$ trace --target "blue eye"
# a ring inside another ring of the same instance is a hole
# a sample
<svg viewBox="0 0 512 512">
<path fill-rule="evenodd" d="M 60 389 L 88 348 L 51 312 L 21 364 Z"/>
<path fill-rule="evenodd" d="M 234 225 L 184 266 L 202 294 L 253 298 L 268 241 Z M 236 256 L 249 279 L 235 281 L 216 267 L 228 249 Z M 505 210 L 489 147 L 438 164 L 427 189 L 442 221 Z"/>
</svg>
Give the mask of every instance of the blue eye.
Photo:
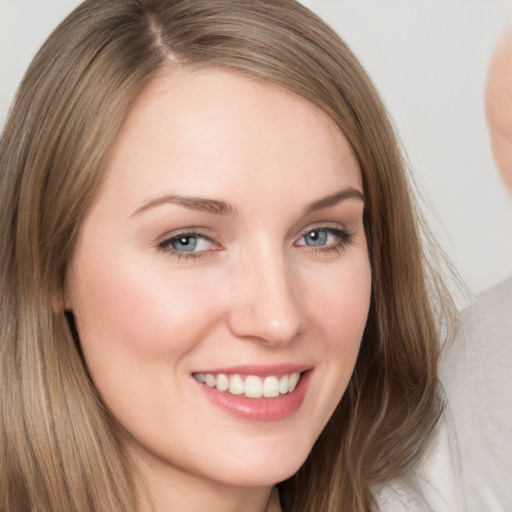
<svg viewBox="0 0 512 512">
<path fill-rule="evenodd" d="M 329 241 L 329 237 L 330 233 L 324 229 L 316 229 L 310 231 L 303 236 L 304 241 L 306 245 L 314 247 L 320 247 L 326 245 Z"/>
<path fill-rule="evenodd" d="M 353 236 L 346 231 L 341 229 L 325 227 L 318 227 L 310 230 L 301 236 L 301 237 L 297 243 L 298 246 L 306 246 L 314 250 L 323 251 L 338 251 L 342 249 L 351 242 Z"/>
<path fill-rule="evenodd" d="M 159 244 L 159 247 L 168 251 L 172 254 L 178 257 L 189 256 L 198 256 L 212 249 L 215 244 L 210 239 L 203 235 L 195 233 L 185 233 L 176 235 L 165 240 Z"/>
<path fill-rule="evenodd" d="M 198 237 L 190 235 L 185 236 L 181 236 L 178 238 L 171 239 L 169 244 L 173 249 L 184 252 L 193 252 L 196 248 L 198 244 Z"/>
</svg>

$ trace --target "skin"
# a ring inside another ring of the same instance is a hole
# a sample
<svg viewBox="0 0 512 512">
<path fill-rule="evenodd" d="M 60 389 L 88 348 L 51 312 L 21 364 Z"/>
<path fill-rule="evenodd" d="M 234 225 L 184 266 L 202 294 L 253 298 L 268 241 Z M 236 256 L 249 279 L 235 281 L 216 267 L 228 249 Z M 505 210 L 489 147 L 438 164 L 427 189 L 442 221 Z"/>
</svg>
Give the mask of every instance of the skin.
<svg viewBox="0 0 512 512">
<path fill-rule="evenodd" d="M 486 111 L 493 151 L 498 168 L 510 196 L 512 196 L 512 26 L 509 25 L 498 42 L 490 64 L 486 92 Z"/>
<path fill-rule="evenodd" d="M 65 307 L 74 313 L 86 363 L 103 400 L 120 425 L 119 434 L 140 477 L 140 510 L 148 510 L 150 498 L 155 511 L 279 511 L 277 498 L 268 499 L 274 484 L 292 475 L 301 466 L 346 389 L 354 367 L 369 308 L 371 281 L 366 241 L 362 219 L 364 201 L 354 195 L 310 212 L 307 205 L 348 188 L 362 193 L 361 169 L 344 135 L 323 111 L 287 91 L 225 71 L 173 69 L 165 71 L 144 90 L 122 127 L 108 163 L 105 182 L 85 220 L 67 278 Z M 279 421 L 256 422 L 240 419 L 211 403 L 192 374 L 204 369 L 246 364 L 284 364 L 304 364 L 313 368 L 304 400 L 296 412 Z M 169 194 L 213 199 L 229 203 L 229 212 L 210 212 L 158 199 Z M 197 250 L 191 258 L 161 243 L 184 232 L 199 232 Z M 322 247 L 310 247 L 304 235 L 316 228 L 329 235 Z M 350 233 L 350 244 L 340 234 L 324 230 L 335 229 Z"/>
</svg>

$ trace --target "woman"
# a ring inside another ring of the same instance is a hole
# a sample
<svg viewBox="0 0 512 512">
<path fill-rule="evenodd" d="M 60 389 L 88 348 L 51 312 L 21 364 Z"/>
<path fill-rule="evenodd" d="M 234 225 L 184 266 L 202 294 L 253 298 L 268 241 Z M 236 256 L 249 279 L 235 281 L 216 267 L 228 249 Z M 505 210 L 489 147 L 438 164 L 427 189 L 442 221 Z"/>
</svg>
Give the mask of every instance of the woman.
<svg viewBox="0 0 512 512">
<path fill-rule="evenodd" d="M 440 414 L 436 369 L 440 338 L 433 308 L 450 310 L 442 284 L 426 264 L 402 159 L 387 114 L 363 69 L 343 42 L 307 9 L 292 1 L 182 0 L 88 0 L 73 12 L 45 43 L 25 76 L 1 140 L 1 248 L 2 440 L 1 510 L 201 510 L 366 511 L 386 507 L 386 490 L 419 464 Z"/>
</svg>

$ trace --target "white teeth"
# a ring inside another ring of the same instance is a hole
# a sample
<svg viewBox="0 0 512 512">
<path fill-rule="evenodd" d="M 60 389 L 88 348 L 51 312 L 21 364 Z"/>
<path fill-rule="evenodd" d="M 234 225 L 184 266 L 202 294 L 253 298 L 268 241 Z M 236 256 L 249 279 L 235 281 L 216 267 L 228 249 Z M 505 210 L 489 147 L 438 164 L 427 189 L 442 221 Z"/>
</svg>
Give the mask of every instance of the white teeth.
<svg viewBox="0 0 512 512">
<path fill-rule="evenodd" d="M 266 377 L 263 383 L 263 396 L 268 397 L 266 398 L 271 398 L 279 396 L 279 379 L 274 376 Z"/>
<path fill-rule="evenodd" d="M 193 375 L 196 380 L 222 392 L 228 392 L 235 395 L 239 395 L 243 394 L 247 397 L 252 398 L 275 398 L 294 391 L 300 378 L 300 373 L 295 372 L 280 377 L 274 376 L 261 377 L 252 375 L 245 376 L 245 380 L 239 374 L 229 375 L 224 374 L 196 373 Z"/>
<path fill-rule="evenodd" d="M 292 373 L 289 378 L 288 385 L 288 391 L 291 392 L 295 389 L 300 377 L 300 374 L 298 373 Z"/>
<path fill-rule="evenodd" d="M 216 384 L 217 390 L 218 390 L 223 392 L 229 389 L 229 385 L 230 385 L 229 381 L 226 375 L 222 374 L 217 375 Z"/>
<path fill-rule="evenodd" d="M 245 380 L 244 386 L 245 396 L 252 398 L 259 398 L 263 396 L 263 387 L 262 382 L 260 377 L 254 376 L 247 376 Z"/>
<path fill-rule="evenodd" d="M 286 375 L 282 377 L 279 382 L 279 393 L 284 394 L 288 393 L 288 387 L 289 379 L 288 375 Z"/>
<path fill-rule="evenodd" d="M 243 394 L 244 392 L 244 383 L 239 375 L 232 375 L 229 382 L 229 392 L 232 394 L 236 395 Z"/>
</svg>

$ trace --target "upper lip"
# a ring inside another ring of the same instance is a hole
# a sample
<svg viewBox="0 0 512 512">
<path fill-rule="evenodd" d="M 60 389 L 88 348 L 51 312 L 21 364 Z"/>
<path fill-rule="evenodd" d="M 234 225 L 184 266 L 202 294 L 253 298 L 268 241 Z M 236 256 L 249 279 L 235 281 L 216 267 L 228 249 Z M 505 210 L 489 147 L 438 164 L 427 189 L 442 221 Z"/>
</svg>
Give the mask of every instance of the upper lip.
<svg viewBox="0 0 512 512">
<path fill-rule="evenodd" d="M 281 364 L 269 365 L 254 364 L 245 365 L 239 365 L 221 368 L 212 368 L 195 371 L 192 373 L 213 374 L 232 374 L 251 375 L 263 377 L 288 374 L 293 373 L 300 373 L 312 369 L 313 365 L 286 363 Z"/>
</svg>

